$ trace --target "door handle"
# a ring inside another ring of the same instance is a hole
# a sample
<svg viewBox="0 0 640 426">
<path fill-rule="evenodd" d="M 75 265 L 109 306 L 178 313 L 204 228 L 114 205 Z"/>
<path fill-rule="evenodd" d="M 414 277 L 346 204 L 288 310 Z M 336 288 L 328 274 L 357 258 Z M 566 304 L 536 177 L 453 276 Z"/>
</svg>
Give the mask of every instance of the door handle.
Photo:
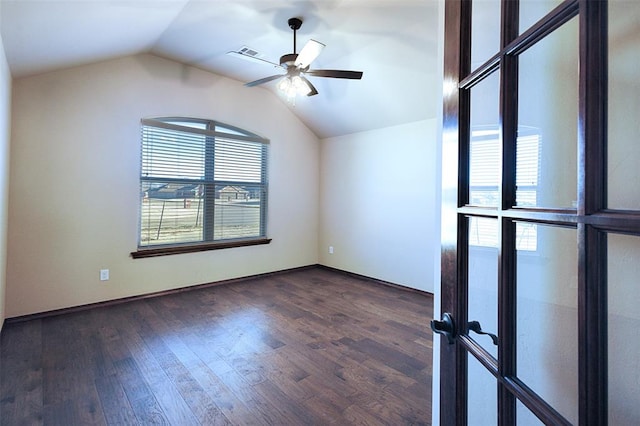
<svg viewBox="0 0 640 426">
<path fill-rule="evenodd" d="M 473 331 L 478 334 L 483 335 L 488 335 L 491 339 L 494 345 L 498 346 L 498 337 L 494 334 L 487 332 L 483 331 L 479 322 L 477 321 L 472 321 L 468 322 L 468 330 Z"/>
<path fill-rule="evenodd" d="M 440 334 L 445 336 L 449 344 L 453 344 L 455 340 L 456 334 L 455 326 L 452 315 L 449 312 L 444 313 L 441 321 L 433 320 L 430 323 L 431 328 L 434 333 Z"/>
</svg>

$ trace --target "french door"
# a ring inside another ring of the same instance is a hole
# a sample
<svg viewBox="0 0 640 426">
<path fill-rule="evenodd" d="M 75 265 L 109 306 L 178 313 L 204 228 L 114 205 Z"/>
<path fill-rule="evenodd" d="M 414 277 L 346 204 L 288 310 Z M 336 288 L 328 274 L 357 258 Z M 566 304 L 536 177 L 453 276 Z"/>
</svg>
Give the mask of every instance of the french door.
<svg viewBox="0 0 640 426">
<path fill-rule="evenodd" d="M 491 425 L 579 424 L 583 425 L 640 424 L 640 346 L 636 334 L 640 326 L 640 53 L 640 2 L 629 0 L 445 0 L 445 49 L 443 150 L 441 318 L 431 325 L 441 336 L 440 423 Z"/>
</svg>

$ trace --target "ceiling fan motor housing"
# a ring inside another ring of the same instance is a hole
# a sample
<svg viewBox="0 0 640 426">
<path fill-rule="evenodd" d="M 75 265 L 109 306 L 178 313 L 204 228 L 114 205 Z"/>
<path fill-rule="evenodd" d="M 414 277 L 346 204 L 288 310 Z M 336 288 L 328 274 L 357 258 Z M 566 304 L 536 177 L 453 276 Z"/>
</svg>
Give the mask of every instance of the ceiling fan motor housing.
<svg viewBox="0 0 640 426">
<path fill-rule="evenodd" d="M 298 54 L 295 53 L 291 54 L 286 54 L 280 57 L 280 65 L 288 67 L 296 65 L 295 64 L 295 62 L 298 56 Z"/>
</svg>

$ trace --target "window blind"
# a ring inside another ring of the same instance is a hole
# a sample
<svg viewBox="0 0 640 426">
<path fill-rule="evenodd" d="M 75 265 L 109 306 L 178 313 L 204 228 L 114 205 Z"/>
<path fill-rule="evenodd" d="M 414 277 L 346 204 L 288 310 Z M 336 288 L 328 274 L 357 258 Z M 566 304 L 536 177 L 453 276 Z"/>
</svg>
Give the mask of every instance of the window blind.
<svg viewBox="0 0 640 426">
<path fill-rule="evenodd" d="M 264 238 L 266 234 L 268 140 L 246 131 L 210 120 L 174 118 L 170 119 L 144 119 L 141 127 L 140 230 L 139 247 L 221 241 L 237 239 Z"/>
<path fill-rule="evenodd" d="M 470 156 L 469 171 L 470 175 L 469 204 L 479 206 L 498 207 L 500 199 L 498 191 L 501 175 L 500 143 L 498 130 L 494 128 L 480 128 L 472 131 L 470 146 Z M 521 207 L 537 206 L 537 192 L 539 177 L 540 151 L 540 136 L 536 128 L 523 127 L 519 131 L 516 143 L 516 206 Z M 495 220 L 471 217 L 469 233 L 470 244 L 474 246 L 498 247 L 497 230 L 494 224 Z M 537 250 L 537 229 L 535 225 L 522 222 L 516 222 L 516 246 L 517 250 L 533 251 Z"/>
<path fill-rule="evenodd" d="M 522 207 L 532 207 L 537 205 L 537 190 L 539 177 L 540 141 L 540 134 L 519 134 L 516 143 L 516 205 Z"/>
</svg>

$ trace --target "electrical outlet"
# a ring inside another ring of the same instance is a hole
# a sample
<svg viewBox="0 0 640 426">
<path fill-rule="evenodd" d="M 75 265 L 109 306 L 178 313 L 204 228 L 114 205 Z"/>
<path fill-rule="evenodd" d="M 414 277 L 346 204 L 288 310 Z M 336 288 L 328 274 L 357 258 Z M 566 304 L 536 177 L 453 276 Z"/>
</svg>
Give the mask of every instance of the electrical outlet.
<svg viewBox="0 0 640 426">
<path fill-rule="evenodd" d="M 105 281 L 109 280 L 109 269 L 101 269 L 100 272 L 100 279 L 101 281 Z"/>
<path fill-rule="evenodd" d="M 334 252 L 334 248 L 333 246 L 329 246 L 328 248 L 328 252 L 329 254 L 333 254 Z"/>
</svg>

